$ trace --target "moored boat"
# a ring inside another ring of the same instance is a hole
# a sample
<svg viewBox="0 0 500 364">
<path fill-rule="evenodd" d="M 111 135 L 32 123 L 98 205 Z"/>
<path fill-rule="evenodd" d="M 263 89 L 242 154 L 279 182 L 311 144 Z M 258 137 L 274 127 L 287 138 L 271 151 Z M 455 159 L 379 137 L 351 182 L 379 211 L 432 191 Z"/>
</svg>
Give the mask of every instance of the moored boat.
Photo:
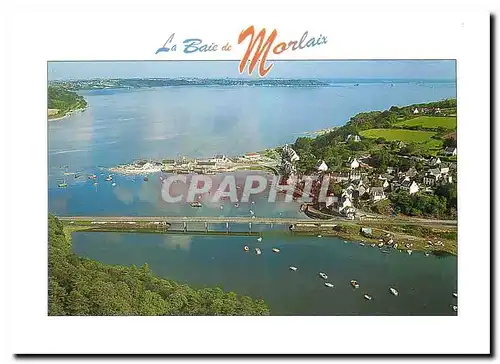
<svg viewBox="0 0 500 364">
<path fill-rule="evenodd" d="M 150 180 L 149 179 L 147 176 L 144 176 L 143 180 L 146 181 Z"/>
<path fill-rule="evenodd" d="M 244 246 L 244 251 L 247 252 L 249 251 L 249 247 L 248 246 Z"/>
<path fill-rule="evenodd" d="M 289 269 L 293 271 L 297 271 L 297 268 L 293 266 L 290 266 Z"/>
<path fill-rule="evenodd" d="M 318 238 L 322 238 L 322 235 L 320 234 L 317 235 Z"/>
<path fill-rule="evenodd" d="M 325 273 L 321 272 L 319 272 L 319 276 L 324 279 L 327 279 L 328 277 Z"/>
<path fill-rule="evenodd" d="M 398 291 L 395 289 L 391 287 L 389 289 L 392 294 L 396 296 L 398 296 Z"/>
<path fill-rule="evenodd" d="M 408 255 L 411 255 L 412 254 L 412 250 L 407 250 Z"/>
<path fill-rule="evenodd" d="M 272 248 L 272 251 L 276 253 L 279 253 L 280 251 L 280 249 L 276 248 Z"/>
<path fill-rule="evenodd" d="M 114 187 L 115 185 L 116 187 L 116 183 L 114 181 L 111 185 Z"/>
<path fill-rule="evenodd" d="M 202 205 L 199 201 L 194 201 L 196 202 L 193 202 L 189 205 L 192 207 L 198 208 L 203 206 Z"/>
<path fill-rule="evenodd" d="M 263 239 L 262 236 L 259 236 L 257 239 L 258 242 L 262 242 Z"/>
<path fill-rule="evenodd" d="M 58 187 L 63 188 L 67 187 L 67 183 L 65 182 L 61 183 L 60 184 L 59 182 Z"/>
<path fill-rule="evenodd" d="M 458 297 L 457 293 L 453 293 L 453 295 L 456 299 Z"/>
<path fill-rule="evenodd" d="M 359 283 L 355 280 L 351 280 L 350 282 L 354 289 L 355 288 L 359 288 Z"/>
<path fill-rule="evenodd" d="M 453 305 L 451 306 L 454 312 L 457 312 L 458 307 L 455 305 Z"/>
<path fill-rule="evenodd" d="M 334 285 L 328 282 L 325 282 L 325 286 L 332 288 L 334 287 Z"/>
<path fill-rule="evenodd" d="M 364 298 L 367 300 L 372 300 L 372 297 L 370 295 L 366 294 L 365 293 Z"/>
<path fill-rule="evenodd" d="M 255 251 L 257 255 L 260 255 L 261 254 L 261 250 L 259 248 L 255 248 Z"/>
</svg>

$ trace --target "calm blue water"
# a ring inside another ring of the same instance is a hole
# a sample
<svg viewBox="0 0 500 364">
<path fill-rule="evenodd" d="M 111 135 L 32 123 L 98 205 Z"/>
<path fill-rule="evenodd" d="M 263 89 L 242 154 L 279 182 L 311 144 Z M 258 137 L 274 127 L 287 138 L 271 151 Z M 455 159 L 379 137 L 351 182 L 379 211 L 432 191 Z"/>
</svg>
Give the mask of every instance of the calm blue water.
<svg viewBox="0 0 500 364">
<path fill-rule="evenodd" d="M 56 186 L 64 177 L 61 166 L 67 165 L 70 171 L 82 171 L 88 173 L 106 173 L 105 168 L 143 158 L 162 158 L 182 155 L 207 157 L 217 153 L 235 155 L 291 142 L 304 133 L 342 124 L 358 112 L 385 109 L 393 105 L 403 105 L 455 97 L 456 88 L 454 83 L 397 83 L 393 86 L 386 82 L 376 83 L 361 80 L 359 86 L 344 83 L 321 88 L 271 87 L 174 87 L 128 90 L 98 90 L 82 92 L 90 105 L 86 111 L 61 120 L 48 122 L 49 162 L 49 211 L 61 215 L 133 214 L 137 215 L 176 214 L 176 208 L 162 206 L 159 196 L 159 188 L 138 178 L 116 176 L 117 188 L 112 190 L 109 184 L 100 183 L 96 189 L 84 176 L 75 180 L 72 175 L 66 178 L 69 188 L 62 190 Z M 270 214 L 279 214 L 274 208 L 268 208 Z M 207 208 L 205 213 L 212 214 Z"/>
<path fill-rule="evenodd" d="M 73 233 L 72 240 L 73 249 L 76 254 L 110 264 L 141 265 L 145 263 L 158 275 L 197 287 L 221 287 L 225 290 L 262 298 L 267 302 L 273 315 L 455 315 L 450 306 L 458 303 L 451 293 L 457 292 L 456 272 L 457 260 L 455 256 L 437 257 L 414 252 L 411 256 L 393 249 L 390 253 L 382 253 L 380 249 L 353 243 L 345 243 L 338 239 L 294 236 L 278 228 L 263 232 L 263 242 L 258 243 L 255 237 L 228 236 L 173 235 L 81 232 Z M 334 289 L 325 287 L 324 282 L 318 275 L 320 271 L 325 272 Z M 360 287 L 354 290 L 349 284 L 352 279 L 358 280 Z M 399 293 L 398 298 L 389 293 L 389 287 L 395 287 Z M 262 255 L 258 256 L 254 251 L 255 247 L 261 247 Z M 366 293 L 374 298 L 368 302 L 362 297 Z M 290 264 L 299 268 L 295 273 L 288 269 Z M 280 253 L 272 253 L 272 247 L 280 248 Z M 250 246 L 250 252 L 243 252 L 244 245 Z"/>
</svg>

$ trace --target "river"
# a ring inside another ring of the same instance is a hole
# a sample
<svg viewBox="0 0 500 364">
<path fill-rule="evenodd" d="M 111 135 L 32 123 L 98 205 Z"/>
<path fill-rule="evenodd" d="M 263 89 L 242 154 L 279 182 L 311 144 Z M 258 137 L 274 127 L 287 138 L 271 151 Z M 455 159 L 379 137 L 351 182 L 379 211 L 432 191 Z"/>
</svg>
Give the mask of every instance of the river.
<svg viewBox="0 0 500 364">
<path fill-rule="evenodd" d="M 181 155 L 208 157 L 218 153 L 234 155 L 292 142 L 303 133 L 342 124 L 358 112 L 385 109 L 393 105 L 404 105 L 456 96 L 456 83 L 436 82 L 432 83 L 396 82 L 359 81 L 359 86 L 344 84 L 317 88 L 273 87 L 166 87 L 150 89 L 116 90 L 94 90 L 81 92 L 88 102 L 88 109 L 64 119 L 48 122 L 48 184 L 49 212 L 59 215 L 204 215 L 221 216 L 248 215 L 251 208 L 259 216 L 303 217 L 295 203 L 270 204 L 256 199 L 254 204 L 241 204 L 238 209 L 228 202 L 221 211 L 219 204 L 206 204 L 199 210 L 184 204 L 167 204 L 161 199 L 159 178 L 151 178 L 146 182 L 139 176 L 115 176 L 116 187 L 102 181 L 107 168 L 142 158 L 171 158 Z M 285 229 L 265 230 L 261 256 L 243 252 L 243 245 L 256 246 L 255 238 L 238 236 L 220 237 L 197 235 L 163 235 L 77 232 L 73 234 L 73 248 L 76 254 L 112 264 L 148 264 L 156 274 L 190 284 L 196 287 L 219 285 L 223 289 L 266 299 L 274 315 L 364 314 L 427 315 L 454 314 L 449 304 L 457 304 L 451 293 L 456 291 L 457 257 L 427 257 L 417 252 L 411 256 L 395 251 L 385 255 L 377 248 L 344 243 L 334 238 L 296 237 Z M 318 276 L 318 271 L 325 271 L 336 288 L 328 289 Z M 95 187 L 83 173 L 96 173 L 100 183 Z M 84 177 L 65 176 L 63 165 L 71 172 L 80 171 Z M 349 284 L 350 279 L 356 279 L 362 284 L 358 290 L 352 290 Z M 396 298 L 389 293 L 389 285 L 397 288 L 401 294 Z M 361 293 L 368 293 L 375 298 L 371 301 L 365 301 Z M 65 179 L 69 186 L 63 189 L 56 186 Z M 280 254 L 270 252 L 273 246 L 280 247 Z M 297 272 L 289 271 L 288 265 L 298 266 Z"/>
</svg>

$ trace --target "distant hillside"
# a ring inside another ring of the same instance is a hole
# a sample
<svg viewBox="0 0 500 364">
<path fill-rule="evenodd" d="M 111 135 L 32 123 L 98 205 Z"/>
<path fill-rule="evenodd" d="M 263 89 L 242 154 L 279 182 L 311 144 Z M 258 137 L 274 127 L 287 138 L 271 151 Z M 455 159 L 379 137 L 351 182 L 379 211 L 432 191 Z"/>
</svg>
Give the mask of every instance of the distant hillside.
<svg viewBox="0 0 500 364">
<path fill-rule="evenodd" d="M 86 100 L 75 92 L 66 89 L 60 86 L 50 85 L 48 87 L 48 118 L 51 119 L 62 117 L 66 115 L 69 112 L 76 110 L 84 109 L 88 106 Z"/>
</svg>

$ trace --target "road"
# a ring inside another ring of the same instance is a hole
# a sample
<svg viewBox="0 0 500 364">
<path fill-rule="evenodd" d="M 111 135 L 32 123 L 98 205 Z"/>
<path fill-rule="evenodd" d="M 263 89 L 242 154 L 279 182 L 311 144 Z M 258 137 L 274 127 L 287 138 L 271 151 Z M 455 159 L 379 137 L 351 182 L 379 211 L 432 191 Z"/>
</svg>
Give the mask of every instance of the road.
<svg viewBox="0 0 500 364">
<path fill-rule="evenodd" d="M 366 218 L 361 221 L 357 220 L 350 220 L 340 217 L 324 220 L 293 218 L 257 217 L 233 217 L 227 216 L 223 217 L 197 216 L 186 216 L 182 217 L 176 216 L 85 216 L 60 216 L 59 220 L 70 222 L 109 222 L 121 223 L 144 222 L 166 222 L 171 224 L 176 223 L 241 223 L 264 224 L 282 224 L 287 225 L 296 224 L 305 225 L 318 224 L 322 226 L 333 226 L 340 223 L 353 222 L 359 223 L 366 222 L 379 222 L 385 224 L 397 224 L 443 226 L 457 226 L 457 220 L 436 220 L 414 219 L 389 218 L 381 219 Z"/>
</svg>

